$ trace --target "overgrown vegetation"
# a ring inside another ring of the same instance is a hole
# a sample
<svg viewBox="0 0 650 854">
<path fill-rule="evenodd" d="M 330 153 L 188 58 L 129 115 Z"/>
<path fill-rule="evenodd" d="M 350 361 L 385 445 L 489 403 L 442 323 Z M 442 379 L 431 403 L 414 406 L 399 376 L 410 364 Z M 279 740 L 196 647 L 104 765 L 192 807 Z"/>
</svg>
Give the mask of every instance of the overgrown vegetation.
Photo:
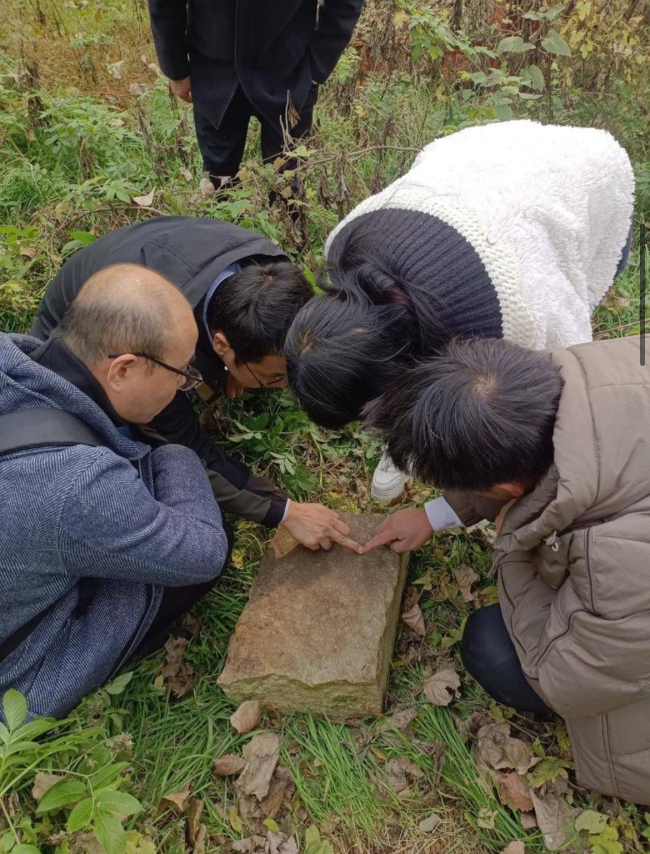
<svg viewBox="0 0 650 854">
<path fill-rule="evenodd" d="M 276 239 L 311 273 L 317 269 L 325 236 L 351 206 L 401 173 L 424 143 L 472 124 L 515 116 L 607 128 L 628 148 L 637 176 L 637 225 L 630 265 L 594 319 L 598 336 L 638 332 L 639 302 L 638 223 L 650 219 L 650 48 L 648 0 L 569 0 L 565 3 L 403 0 L 370 0 L 352 43 L 320 97 L 316 133 L 299 148 L 301 193 L 291 197 L 290 175 L 259 163 L 254 128 L 239 188 L 216 197 L 202 177 L 188 108 L 170 99 L 155 60 L 143 3 L 132 0 L 32 0 L 28 4 L 7 0 L 0 29 L 0 327 L 25 332 L 45 286 L 68 255 L 110 229 L 161 213 L 206 216 L 232 221 Z M 173 686 L 161 673 L 162 653 L 88 698 L 65 722 L 25 723 L 20 697 L 7 695 L 9 728 L 0 728 L 0 853 L 9 854 L 99 852 L 135 854 L 257 850 L 255 836 L 275 852 L 292 837 L 300 852 L 499 851 L 518 839 L 533 853 L 557 842 L 599 854 L 641 851 L 650 836 L 649 817 L 632 805 L 610 801 L 572 787 L 570 748 L 561 722 L 539 722 L 495 705 L 462 672 L 460 690 L 447 708 L 433 706 L 421 691 L 432 674 L 456 667 L 456 650 L 468 612 L 495 599 L 488 537 L 482 532 L 440 536 L 412 557 L 405 608 L 421 607 L 425 630 L 403 624 L 394 661 L 385 719 L 346 726 L 300 716 L 266 717 L 262 725 L 281 734 L 281 764 L 287 775 L 280 803 L 264 818 L 251 813 L 228 778 L 214 775 L 214 759 L 238 753 L 251 736 L 235 734 L 228 721 L 234 707 L 215 686 L 231 633 L 244 605 L 269 534 L 259 527 L 240 522 L 232 569 L 196 612 L 202 631 L 183 644 L 184 663 Z M 287 391 L 248 394 L 206 416 L 231 452 L 279 479 L 295 497 L 319 499 L 336 509 L 370 510 L 369 482 L 380 448 L 357 428 L 328 434 L 308 422 Z M 512 794 L 516 776 L 540 799 L 555 797 L 576 823 L 561 843 L 531 825 L 527 800 Z M 520 761 L 486 772 L 481 750 L 492 732 L 525 746 Z M 408 502 L 425 501 L 429 493 L 414 486 Z M 288 201 L 268 207 L 271 189 Z"/>
</svg>

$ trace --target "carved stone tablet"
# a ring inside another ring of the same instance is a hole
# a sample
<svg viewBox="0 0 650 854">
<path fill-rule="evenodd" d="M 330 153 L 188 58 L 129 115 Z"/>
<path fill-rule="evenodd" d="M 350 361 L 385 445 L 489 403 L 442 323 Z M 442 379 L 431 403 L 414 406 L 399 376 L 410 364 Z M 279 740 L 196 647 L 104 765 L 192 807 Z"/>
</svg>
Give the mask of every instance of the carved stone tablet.
<svg viewBox="0 0 650 854">
<path fill-rule="evenodd" d="M 227 695 L 239 701 L 256 697 L 264 705 L 284 712 L 298 711 L 330 716 L 339 719 L 370 713 L 381 714 L 395 638 L 408 559 L 383 546 L 367 555 L 358 555 L 337 545 L 329 551 L 313 552 L 299 545 L 280 560 L 269 553 L 263 559 L 247 605 L 239 620 L 229 646 L 227 662 L 218 682 Z M 342 515 L 351 528 L 351 536 L 363 545 L 372 535 L 375 527 L 384 517 Z"/>
</svg>

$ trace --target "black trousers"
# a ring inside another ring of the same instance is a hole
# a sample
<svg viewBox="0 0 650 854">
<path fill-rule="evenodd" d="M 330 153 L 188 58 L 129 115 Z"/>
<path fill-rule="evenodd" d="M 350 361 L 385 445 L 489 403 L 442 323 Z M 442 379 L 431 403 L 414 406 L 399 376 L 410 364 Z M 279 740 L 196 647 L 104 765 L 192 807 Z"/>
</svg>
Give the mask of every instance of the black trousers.
<svg viewBox="0 0 650 854">
<path fill-rule="evenodd" d="M 228 543 L 228 549 L 224 567 L 220 575 L 203 583 L 179 587 L 170 587 L 164 589 L 162 600 L 153 622 L 129 659 L 130 664 L 155 652 L 165 644 L 177 622 L 213 589 L 229 565 L 234 541 L 234 534 L 231 526 L 223 520 Z"/>
<path fill-rule="evenodd" d="M 460 646 L 461 658 L 466 669 L 491 697 L 501 704 L 523 711 L 544 714 L 553 714 L 551 710 L 531 687 L 524 675 L 514 646 L 507 631 L 499 605 L 495 604 L 478 610 L 472 613 L 467 622 Z"/>
<path fill-rule="evenodd" d="M 284 153 L 284 139 L 281 130 L 263 117 L 249 101 L 242 88 L 238 87 L 219 125 L 215 126 L 207 116 L 203 115 L 198 107 L 194 103 L 194 118 L 198 144 L 203 158 L 204 168 L 217 188 L 221 185 L 220 178 L 234 178 L 239 170 L 245 147 L 248 127 L 251 117 L 256 116 L 261 124 L 261 141 L 263 162 L 271 162 Z M 313 109 L 317 99 L 318 86 L 313 84 L 298 121 L 289 131 L 291 138 L 295 140 L 305 137 L 310 133 L 313 120 Z M 284 168 L 294 168 L 295 161 L 289 160 Z"/>
</svg>

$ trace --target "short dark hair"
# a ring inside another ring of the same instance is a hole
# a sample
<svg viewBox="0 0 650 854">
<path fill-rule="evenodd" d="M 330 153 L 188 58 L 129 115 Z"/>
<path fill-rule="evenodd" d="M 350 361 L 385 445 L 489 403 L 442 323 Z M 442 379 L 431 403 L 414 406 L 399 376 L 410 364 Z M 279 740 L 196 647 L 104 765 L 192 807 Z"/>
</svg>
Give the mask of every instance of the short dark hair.
<svg viewBox="0 0 650 854">
<path fill-rule="evenodd" d="M 443 489 L 487 491 L 499 483 L 518 482 L 543 475 L 553 462 L 553 432 L 562 386 L 560 375 L 549 354 L 525 349 L 503 340 L 491 339 L 453 341 L 444 353 L 409 370 L 381 396 L 366 407 L 364 414 L 367 426 L 377 431 L 386 442 L 389 455 L 397 466 L 425 482 Z"/>
<path fill-rule="evenodd" d="M 211 300 L 208 309 L 208 324 L 211 330 L 223 332 L 234 351 L 237 364 L 257 362 L 270 355 L 282 354 L 287 331 L 297 313 L 315 293 L 298 266 L 292 263 L 284 261 L 269 263 L 264 265 L 250 264 L 228 278 L 219 286 Z"/>
<path fill-rule="evenodd" d="M 439 324 L 437 295 L 419 285 L 406 281 L 393 264 L 382 258 L 368 240 L 360 240 L 353 223 L 333 242 L 329 265 L 318 283 L 324 294 L 315 298 L 299 312 L 287 335 L 285 346 L 290 386 L 311 419 L 322 426 L 337 429 L 359 418 L 364 405 L 382 393 L 391 383 L 420 358 L 436 354 L 453 336 Z"/>
</svg>

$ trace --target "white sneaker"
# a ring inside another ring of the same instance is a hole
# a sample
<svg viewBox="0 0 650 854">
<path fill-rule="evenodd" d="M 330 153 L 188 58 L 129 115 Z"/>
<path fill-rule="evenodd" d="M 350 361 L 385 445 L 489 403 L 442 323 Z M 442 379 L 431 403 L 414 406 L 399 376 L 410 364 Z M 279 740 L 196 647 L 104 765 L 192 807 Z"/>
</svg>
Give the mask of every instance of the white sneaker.
<svg viewBox="0 0 650 854">
<path fill-rule="evenodd" d="M 371 488 L 371 496 L 384 506 L 388 506 L 401 497 L 404 492 L 406 484 L 411 478 L 395 467 L 387 453 L 384 453 L 377 468 L 374 473 Z"/>
</svg>

